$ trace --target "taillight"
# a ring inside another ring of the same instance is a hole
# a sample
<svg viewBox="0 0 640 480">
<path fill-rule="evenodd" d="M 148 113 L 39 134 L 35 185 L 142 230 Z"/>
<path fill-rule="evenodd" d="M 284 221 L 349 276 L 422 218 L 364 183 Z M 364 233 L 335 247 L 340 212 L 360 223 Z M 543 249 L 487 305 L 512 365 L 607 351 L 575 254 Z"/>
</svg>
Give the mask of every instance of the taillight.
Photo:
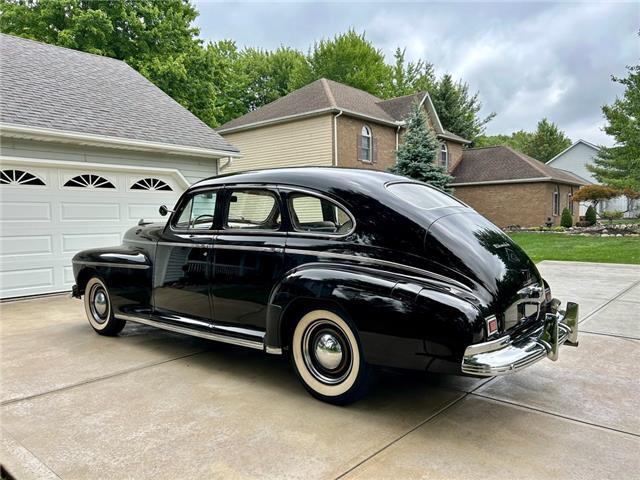
<svg viewBox="0 0 640 480">
<path fill-rule="evenodd" d="M 486 325 L 487 337 L 491 337 L 492 336 L 498 332 L 498 322 L 495 314 L 485 318 Z"/>
</svg>

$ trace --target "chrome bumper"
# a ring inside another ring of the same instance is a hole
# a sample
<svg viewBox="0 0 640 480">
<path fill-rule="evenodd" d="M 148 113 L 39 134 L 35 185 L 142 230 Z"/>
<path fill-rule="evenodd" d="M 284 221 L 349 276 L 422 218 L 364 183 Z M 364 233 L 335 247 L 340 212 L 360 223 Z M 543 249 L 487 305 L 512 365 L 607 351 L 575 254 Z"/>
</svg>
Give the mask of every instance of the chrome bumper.
<svg viewBox="0 0 640 480">
<path fill-rule="evenodd" d="M 476 344 L 467 347 L 462 362 L 462 373 L 478 376 L 491 376 L 502 375 L 518 371 L 546 357 L 554 361 L 558 359 L 559 346 L 566 344 L 572 346 L 578 346 L 578 304 L 569 301 L 565 311 L 557 310 L 560 302 L 554 298 L 552 305 L 556 313 L 547 313 L 542 327 L 526 337 L 514 340 L 508 335 L 492 341 Z"/>
</svg>

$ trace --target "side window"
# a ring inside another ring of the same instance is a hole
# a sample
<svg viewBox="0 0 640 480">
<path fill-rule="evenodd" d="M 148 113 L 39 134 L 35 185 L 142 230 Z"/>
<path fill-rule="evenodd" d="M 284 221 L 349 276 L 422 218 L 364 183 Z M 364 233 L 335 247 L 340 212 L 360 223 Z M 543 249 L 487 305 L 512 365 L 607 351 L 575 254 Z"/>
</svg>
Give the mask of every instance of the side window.
<svg viewBox="0 0 640 480">
<path fill-rule="evenodd" d="M 294 229 L 300 232 L 309 232 L 331 234 L 342 234 L 347 233 L 352 229 L 354 225 L 352 217 L 344 210 L 328 200 L 305 194 L 298 194 L 296 193 L 289 196 L 289 208 Z"/>
<path fill-rule="evenodd" d="M 276 196 L 269 190 L 235 190 L 230 193 L 227 217 L 225 223 L 226 228 L 234 229 L 279 230 L 281 223 L 281 217 Z"/>
<path fill-rule="evenodd" d="M 188 202 L 183 206 L 173 226 L 179 229 L 196 229 L 207 230 L 212 228 L 215 211 L 217 192 L 207 192 L 197 194 L 190 198 Z"/>
</svg>

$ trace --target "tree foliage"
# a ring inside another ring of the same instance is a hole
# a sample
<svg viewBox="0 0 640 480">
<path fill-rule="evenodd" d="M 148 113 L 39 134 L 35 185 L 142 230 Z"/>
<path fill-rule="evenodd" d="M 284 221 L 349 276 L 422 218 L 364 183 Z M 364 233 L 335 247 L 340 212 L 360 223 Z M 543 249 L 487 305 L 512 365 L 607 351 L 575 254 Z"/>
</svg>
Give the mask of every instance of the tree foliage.
<svg viewBox="0 0 640 480">
<path fill-rule="evenodd" d="M 523 130 L 517 131 L 510 135 L 479 136 L 474 142 L 474 146 L 481 147 L 494 146 L 501 145 L 510 147 L 534 158 L 544 163 L 548 161 L 571 145 L 571 140 L 560 130 L 556 124 L 544 118 L 537 124 L 536 132 L 528 132 Z"/>
<path fill-rule="evenodd" d="M 351 29 L 344 33 L 337 35 L 332 39 L 325 39 L 315 43 L 308 55 L 305 63 L 297 66 L 293 74 L 293 87 L 299 88 L 321 78 L 327 78 L 368 92 L 374 95 L 381 96 L 389 79 L 390 69 L 381 50 L 375 48 L 371 42 L 365 38 L 365 34 L 358 34 L 355 30 Z"/>
<path fill-rule="evenodd" d="M 612 80 L 624 86 L 625 90 L 622 98 L 617 98 L 612 105 L 607 105 L 602 108 L 603 113 L 607 121 L 604 131 L 615 138 L 616 144 L 612 147 L 602 147 L 594 161 L 595 165 L 587 166 L 594 174 L 597 180 L 603 183 L 619 189 L 627 189 L 632 192 L 640 192 L 640 65 L 628 67 L 628 76 L 624 78 L 612 77 Z"/>
<path fill-rule="evenodd" d="M 454 178 L 447 174 L 446 169 L 434 163 L 440 150 L 440 144 L 433 131 L 427 125 L 427 120 L 423 110 L 419 104 L 414 104 L 408 117 L 406 131 L 401 144 L 397 152 L 397 162 L 390 170 L 391 172 L 425 182 L 446 191 L 450 191 L 449 185 Z"/>
<path fill-rule="evenodd" d="M 433 65 L 430 63 L 420 59 L 415 62 L 405 60 L 405 55 L 406 49 L 402 49 L 398 47 L 395 52 L 394 57 L 394 64 L 390 66 L 389 78 L 386 82 L 383 94 L 386 99 L 402 96 L 410 95 L 419 92 L 427 91 L 432 92 L 436 84 L 436 78 Z"/>
<path fill-rule="evenodd" d="M 581 187 L 577 192 L 573 194 L 573 201 L 580 202 L 591 202 L 595 206 L 598 202 L 618 197 L 621 193 L 620 191 L 609 186 L 597 184 L 589 184 Z"/>
<path fill-rule="evenodd" d="M 436 83 L 430 93 L 437 113 L 445 129 L 467 139 L 472 140 L 484 132 L 486 124 L 494 118 L 496 114 L 492 113 L 484 118 L 478 117 L 483 104 L 479 101 L 479 93 L 470 94 L 468 84 L 460 80 L 455 81 L 450 74 L 445 74 Z"/>
</svg>

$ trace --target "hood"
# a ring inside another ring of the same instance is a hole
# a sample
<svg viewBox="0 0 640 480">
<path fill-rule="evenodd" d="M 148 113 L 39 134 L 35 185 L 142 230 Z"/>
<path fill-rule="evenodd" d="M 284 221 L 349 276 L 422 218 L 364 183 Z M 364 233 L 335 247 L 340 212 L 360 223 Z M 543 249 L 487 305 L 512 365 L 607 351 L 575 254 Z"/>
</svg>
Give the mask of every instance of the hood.
<svg viewBox="0 0 640 480">
<path fill-rule="evenodd" d="M 433 222 L 428 229 L 425 239 L 425 248 L 427 252 L 435 252 L 434 256 L 444 262 L 447 267 L 465 276 L 473 286 L 476 294 L 482 301 L 486 315 L 497 315 L 501 330 L 507 332 L 512 328 L 527 322 L 537 320 L 540 298 L 544 296 L 543 281 L 534 263 L 519 246 L 512 241 L 502 230 L 477 213 L 468 210 L 442 216 Z M 536 294 L 536 298 L 531 302 L 538 304 L 535 314 L 530 307 L 520 307 L 524 296 Z"/>
</svg>

